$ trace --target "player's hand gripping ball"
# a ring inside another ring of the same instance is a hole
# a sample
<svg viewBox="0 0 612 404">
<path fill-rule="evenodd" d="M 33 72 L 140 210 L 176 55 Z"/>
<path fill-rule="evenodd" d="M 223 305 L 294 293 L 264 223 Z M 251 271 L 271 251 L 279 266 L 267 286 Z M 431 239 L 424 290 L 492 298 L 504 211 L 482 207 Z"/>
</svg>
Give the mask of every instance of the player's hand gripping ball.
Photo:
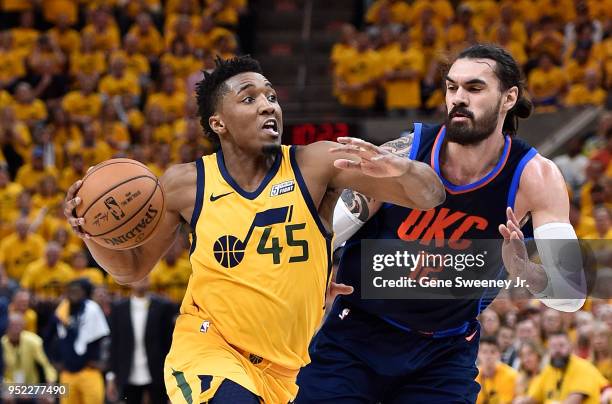
<svg viewBox="0 0 612 404">
<path fill-rule="evenodd" d="M 165 203 L 163 190 L 157 177 L 143 164 L 134 160 L 123 158 L 118 158 L 105 161 L 91 168 L 83 179 L 80 187 L 75 196 L 82 200 L 76 206 L 73 216 L 77 218 L 83 218 L 84 222 L 78 222 L 81 231 L 88 234 L 88 238 L 105 247 L 117 250 L 123 250 L 137 247 L 145 242 L 153 235 L 165 212 Z"/>
</svg>

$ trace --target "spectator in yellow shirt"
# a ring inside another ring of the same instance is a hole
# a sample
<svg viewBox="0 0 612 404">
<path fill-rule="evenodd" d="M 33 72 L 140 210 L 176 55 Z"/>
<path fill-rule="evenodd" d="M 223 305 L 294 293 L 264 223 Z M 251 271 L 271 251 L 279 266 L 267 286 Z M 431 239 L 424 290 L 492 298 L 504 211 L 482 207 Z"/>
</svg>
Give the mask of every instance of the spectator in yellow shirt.
<svg viewBox="0 0 612 404">
<path fill-rule="evenodd" d="M 86 173 L 86 167 L 84 166 L 83 155 L 78 150 L 73 153 L 69 155 L 69 166 L 63 169 L 60 176 L 59 186 L 64 192 L 68 189 L 71 184 L 84 177 Z"/>
<path fill-rule="evenodd" d="M 119 56 L 124 58 L 126 63 L 126 72 L 139 78 L 140 83 L 148 83 L 150 70 L 149 60 L 142 54 L 138 50 L 138 39 L 132 35 L 125 35 L 124 40 L 123 49 L 113 52 L 113 57 Z"/>
<path fill-rule="evenodd" d="M 13 106 L 15 113 L 16 119 L 23 121 L 31 128 L 37 124 L 42 123 L 47 117 L 47 110 L 45 105 L 42 100 L 37 99 L 29 83 L 22 82 L 17 85 L 15 95 L 15 102 Z"/>
<path fill-rule="evenodd" d="M 573 53 L 572 57 L 565 62 L 564 70 L 570 84 L 584 82 L 585 76 L 587 70 L 594 70 L 597 72 L 600 70 L 601 66 L 598 60 L 597 60 L 591 56 L 591 49 L 586 47 L 578 47 Z"/>
<path fill-rule="evenodd" d="M 14 294 L 11 300 L 11 303 L 9 307 L 9 313 L 17 313 L 23 316 L 25 323 L 24 329 L 29 332 L 36 333 L 37 331 L 37 324 L 38 314 L 31 307 L 31 295 L 28 291 L 23 289 L 18 289 Z"/>
<path fill-rule="evenodd" d="M 189 50 L 189 45 L 183 40 L 179 38 L 175 38 L 171 45 L 171 52 L 166 52 L 161 58 L 161 63 L 170 66 L 175 76 L 181 80 L 185 80 L 189 75 L 202 69 L 202 67 L 198 61 Z"/>
<path fill-rule="evenodd" d="M 528 82 L 529 91 L 533 98 L 534 105 L 542 110 L 553 108 L 560 104 L 562 94 L 566 86 L 566 80 L 565 75 L 559 67 L 554 65 L 553 59 L 551 55 L 544 53 L 539 57 L 538 66 L 529 73 Z"/>
<path fill-rule="evenodd" d="M 371 5 L 366 14 L 366 22 L 370 24 L 378 24 L 381 22 L 380 17 L 381 10 L 388 9 L 391 16 L 391 22 L 398 24 L 404 25 L 409 22 L 411 11 L 410 5 L 405 0 L 377 0 Z"/>
<path fill-rule="evenodd" d="M 102 95 L 96 92 L 98 80 L 98 75 L 94 75 L 78 74 L 78 89 L 71 91 L 64 96 L 62 100 L 62 107 L 69 115 L 71 121 L 78 124 L 98 118 L 101 112 L 102 106 Z"/>
<path fill-rule="evenodd" d="M 0 88 L 7 87 L 26 75 L 25 57 L 28 53 L 21 48 L 15 47 L 11 31 L 8 30 L 0 32 Z"/>
<path fill-rule="evenodd" d="M 514 58 L 520 66 L 524 66 L 528 59 L 524 46 L 519 42 L 514 40 L 510 30 L 509 26 L 501 24 L 497 27 L 496 32 L 497 35 L 495 40 L 498 44 L 509 52 Z"/>
<path fill-rule="evenodd" d="M 60 18 L 66 18 L 70 25 L 77 24 L 79 0 L 44 0 L 42 3 L 43 15 L 46 21 L 52 23 L 57 23 Z"/>
<path fill-rule="evenodd" d="M 340 103 L 347 107 L 365 111 L 374 105 L 376 94 L 376 87 L 380 74 L 381 65 L 379 53 L 370 49 L 370 41 L 366 33 L 359 33 L 357 36 L 357 46 L 355 55 L 350 58 L 341 60 L 337 67 L 336 74 L 338 93 Z"/>
<path fill-rule="evenodd" d="M 23 187 L 19 184 L 10 181 L 9 173 L 6 166 L 0 166 L 0 240 L 12 232 L 14 224 L 13 222 L 14 216 L 13 212 L 14 212 L 19 194 L 23 191 Z"/>
<path fill-rule="evenodd" d="M 528 398 L 521 400 L 519 404 L 566 402 L 575 402 L 585 404 L 600 404 L 600 392 L 608 383 L 595 366 L 586 360 L 572 354 L 572 346 L 568 335 L 563 333 L 550 336 L 548 343 L 550 362 L 533 382 L 528 390 Z"/>
<path fill-rule="evenodd" d="M 584 239 L 595 240 L 607 240 L 612 239 L 612 228 L 611 215 L 609 209 L 604 205 L 599 205 L 593 208 L 593 215 L 595 223 L 595 232 L 585 235 Z M 594 246 L 591 242 L 590 246 L 594 248 Z"/>
<path fill-rule="evenodd" d="M 437 27 L 444 27 L 454 18 L 454 8 L 450 1 L 446 0 L 416 0 L 412 5 L 412 10 L 410 18 L 410 25 L 414 24 L 421 19 L 421 15 L 425 9 L 430 9 L 431 11 Z"/>
<path fill-rule="evenodd" d="M 27 54 L 32 50 L 39 35 L 39 31 L 34 28 L 34 15 L 32 11 L 24 11 L 19 17 L 20 25 L 17 27 L 12 29 L 11 31 L 13 39 L 13 46 Z"/>
<path fill-rule="evenodd" d="M 57 184 L 57 178 L 53 176 L 47 175 L 40 180 L 37 188 L 38 192 L 33 195 L 32 200 L 32 206 L 35 211 L 44 208 L 48 210 L 52 210 L 62 205 L 64 196 L 62 192 L 59 191 Z"/>
<path fill-rule="evenodd" d="M 493 24 L 490 28 L 488 36 L 490 40 L 495 41 L 498 37 L 498 30 L 503 26 L 507 27 L 510 32 L 510 37 L 512 41 L 517 43 L 524 47 L 527 43 L 527 33 L 524 22 L 516 17 L 515 9 L 512 4 L 508 3 L 500 6 L 500 20 Z"/>
<path fill-rule="evenodd" d="M 519 374 L 509 366 L 501 362 L 501 354 L 494 335 L 480 338 L 478 357 L 478 365 L 479 373 L 475 380 L 481 387 L 476 403 L 479 404 L 489 403 L 510 404 L 514 400 L 516 383 Z"/>
<path fill-rule="evenodd" d="M 81 129 L 83 136 L 80 141 L 70 142 L 67 146 L 67 151 L 69 155 L 79 152 L 83 157 L 84 166 L 88 168 L 113 157 L 113 151 L 106 141 L 98 139 L 97 138 L 96 128 L 93 123 L 87 123 L 83 124 Z"/>
<path fill-rule="evenodd" d="M 135 25 L 128 31 L 128 35 L 132 36 L 137 39 L 138 46 L 137 48 L 139 53 L 145 55 L 151 60 L 159 56 L 163 49 L 163 44 L 162 37 L 153 24 L 151 17 L 148 13 L 141 13 L 137 16 Z"/>
<path fill-rule="evenodd" d="M 10 313 L 9 318 L 7 331 L 1 340 L 5 365 L 4 374 L 4 382 L 9 383 L 20 383 L 37 384 L 43 382 L 52 383 L 57 381 L 57 372 L 51 364 L 44 351 L 42 338 L 32 332 L 25 330 L 25 321 L 23 317 L 20 313 Z M 43 380 L 40 379 L 38 367 L 43 370 Z"/>
<path fill-rule="evenodd" d="M 56 25 L 48 31 L 48 36 L 54 40 L 65 55 L 69 55 L 79 50 L 81 41 L 79 32 L 71 27 L 71 23 L 67 13 L 62 12 L 58 16 Z"/>
<path fill-rule="evenodd" d="M 179 15 L 169 27 L 165 36 L 164 36 L 166 48 L 170 48 L 170 46 L 177 38 L 189 44 L 189 48 L 192 49 L 194 48 L 194 21 L 198 20 L 186 15 Z"/>
<path fill-rule="evenodd" d="M 152 94 L 148 99 L 147 104 L 147 109 L 154 105 L 159 106 L 163 111 L 168 122 L 171 123 L 180 117 L 184 109 L 185 103 L 187 98 L 185 93 L 177 90 L 175 83 L 176 79 L 170 75 L 163 78 L 160 92 Z"/>
<path fill-rule="evenodd" d="M 123 123 L 118 120 L 118 118 L 114 103 L 112 101 L 108 100 L 103 107 L 101 116 L 99 133 L 101 133 L 104 139 L 113 150 L 113 152 L 124 150 L 128 148 L 130 141 L 129 133 L 127 128 Z"/>
<path fill-rule="evenodd" d="M 37 146 L 32 151 L 30 163 L 25 164 L 19 168 L 15 181 L 21 185 L 26 189 L 31 190 L 35 189 L 43 178 L 50 175 L 56 178 L 58 177 L 57 169 L 53 166 L 45 166 L 43 158 L 44 156 L 44 152 L 42 148 Z"/>
<path fill-rule="evenodd" d="M 94 286 L 104 286 L 104 278 L 103 271 L 97 268 L 91 267 L 88 266 L 88 260 L 87 253 L 82 249 L 77 249 L 72 255 L 71 260 L 71 264 L 75 274 L 75 278 L 85 278 L 89 280 Z"/>
<path fill-rule="evenodd" d="M 15 114 L 15 110 L 13 106 L 8 106 L 0 111 L 0 135 L 6 145 L 7 158 L 10 158 L 7 162 L 12 175 L 16 175 L 17 165 L 22 163 L 16 160 L 26 160 L 30 153 L 30 149 L 32 142 L 30 131 L 28 127 L 24 122 L 17 120 Z M 16 155 L 11 156 L 8 151 L 9 147 L 13 149 Z"/>
<path fill-rule="evenodd" d="M 600 81 L 598 71 L 590 69 L 585 72 L 584 83 L 576 83 L 571 85 L 565 100 L 565 104 L 568 106 L 586 106 L 584 105 L 600 106 L 604 105 L 607 97 L 607 91 L 600 86 Z"/>
<path fill-rule="evenodd" d="M 409 33 L 405 32 L 400 35 L 399 45 L 383 53 L 383 57 L 385 69 L 383 86 L 385 90 L 387 111 L 393 115 L 400 114 L 404 114 L 410 110 L 414 110 L 420 107 L 421 102 L 420 81 L 424 74 L 425 64 L 422 54 L 417 48 L 411 46 Z"/>
<path fill-rule="evenodd" d="M 8 236 L 0 242 L 0 262 L 4 267 L 8 276 L 16 280 L 20 280 L 28 265 L 32 262 L 42 257 L 43 255 L 45 244 L 44 240 L 40 235 L 32 233 L 30 229 L 30 223 L 26 217 L 19 217 L 15 223 L 15 233 Z"/>
<path fill-rule="evenodd" d="M 552 56 L 553 60 L 560 61 L 562 56 L 562 52 L 564 48 L 564 38 L 562 34 L 557 31 L 557 27 L 554 19 L 547 15 L 545 15 L 540 20 L 537 28 L 531 37 L 531 41 L 529 46 L 532 56 L 538 57 L 543 54 L 547 54 Z"/>
<path fill-rule="evenodd" d="M 152 271 L 150 277 L 151 288 L 157 293 L 167 297 L 175 303 L 180 303 L 184 296 L 187 285 L 192 271 L 189 261 L 181 257 L 182 247 L 180 242 L 175 242 L 170 248 L 163 258 Z"/>
<path fill-rule="evenodd" d="M 120 38 L 119 31 L 113 18 L 104 8 L 98 8 L 92 12 L 91 24 L 88 24 L 82 31 L 82 35 L 88 34 L 92 34 L 94 39 L 94 46 L 96 50 L 107 52 L 110 52 L 118 48 L 120 44 Z"/>
<path fill-rule="evenodd" d="M 124 57 L 120 56 L 114 56 L 110 63 L 110 74 L 107 74 L 100 82 L 99 86 L 100 92 L 109 97 L 119 96 L 128 94 L 135 97 L 139 96 L 141 91 L 139 82 L 137 77 L 131 74 L 126 71 L 126 61 Z"/>
<path fill-rule="evenodd" d="M 609 326 L 605 323 L 600 321 L 593 323 L 592 346 L 593 351 L 592 356 L 592 361 L 604 377 L 610 382 L 612 382 L 612 333 Z"/>
<path fill-rule="evenodd" d="M 544 357 L 544 352 L 541 346 L 537 343 L 533 341 L 524 341 L 519 347 L 518 357 L 519 359 L 519 374 L 517 380 L 515 393 L 517 397 L 522 397 L 526 395 L 534 379 L 540 374 Z"/>
<path fill-rule="evenodd" d="M 195 26 L 195 29 L 192 36 L 192 42 L 188 43 L 194 48 L 200 48 L 208 50 L 212 50 L 214 44 L 220 36 L 225 36 L 234 37 L 234 33 L 226 28 L 216 26 L 213 19 L 209 16 L 203 15 Z"/>
<path fill-rule="evenodd" d="M 67 264 L 61 261 L 61 247 L 55 242 L 51 241 L 46 245 L 44 257 L 28 265 L 21 279 L 20 283 L 22 287 L 28 289 L 37 296 L 38 300 L 50 300 L 55 301 L 63 294 L 65 285 L 69 282 L 74 279 L 75 274 L 73 269 Z"/>
<path fill-rule="evenodd" d="M 80 50 L 73 52 L 70 56 L 70 72 L 72 76 L 87 75 L 100 75 L 106 72 L 106 60 L 104 52 L 95 49 L 95 37 L 93 33 L 89 32 L 83 32 L 81 38 Z"/>
<path fill-rule="evenodd" d="M 203 13 L 212 17 L 217 24 L 233 27 L 237 25 L 239 16 L 240 13 L 244 10 L 245 2 L 238 0 L 206 0 L 206 6 Z"/>
</svg>

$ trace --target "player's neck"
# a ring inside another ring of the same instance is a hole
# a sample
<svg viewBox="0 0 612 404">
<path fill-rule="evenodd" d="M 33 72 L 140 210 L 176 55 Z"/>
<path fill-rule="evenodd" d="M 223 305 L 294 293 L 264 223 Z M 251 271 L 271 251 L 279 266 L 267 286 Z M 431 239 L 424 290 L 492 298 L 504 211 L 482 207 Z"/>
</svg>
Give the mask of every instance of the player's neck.
<svg viewBox="0 0 612 404">
<path fill-rule="evenodd" d="M 479 180 L 488 174 L 498 162 L 503 151 L 505 140 L 503 136 L 499 133 L 490 136 L 478 144 L 465 146 L 452 142 L 447 142 L 443 147 L 440 157 L 441 171 L 445 178 L 457 185 L 463 185 L 472 183 Z"/>
<path fill-rule="evenodd" d="M 275 155 L 259 153 L 255 155 L 250 151 L 245 150 L 230 144 L 223 146 L 223 158 L 225 163 L 225 167 L 235 182 L 244 190 L 248 192 L 252 192 L 256 190 L 268 173 L 274 162 L 276 157 Z"/>
</svg>

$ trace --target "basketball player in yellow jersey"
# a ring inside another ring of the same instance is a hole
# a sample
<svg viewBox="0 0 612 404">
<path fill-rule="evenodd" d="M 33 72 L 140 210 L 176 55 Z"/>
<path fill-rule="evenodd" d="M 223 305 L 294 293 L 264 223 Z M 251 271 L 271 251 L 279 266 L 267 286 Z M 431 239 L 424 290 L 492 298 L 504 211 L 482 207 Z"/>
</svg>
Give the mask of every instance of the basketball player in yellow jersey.
<svg viewBox="0 0 612 404">
<path fill-rule="evenodd" d="M 81 201 L 73 196 L 82 182 L 78 181 L 67 192 L 65 213 L 74 229 L 84 240 L 97 262 L 120 283 L 130 283 L 144 278 L 172 244 L 182 223 L 190 223 L 193 234 L 190 259 L 193 271 L 175 327 L 172 346 L 164 369 L 167 391 L 173 403 L 249 403 L 286 404 L 298 393 L 295 381 L 299 369 L 309 362 L 307 347 L 322 318 L 331 265 L 331 210 L 324 209 L 336 203 L 330 189 L 352 188 L 377 199 L 420 209 L 428 209 L 442 202 L 445 196 L 439 177 L 427 165 L 396 156 L 390 152 L 358 139 L 344 138 L 340 143 L 320 142 L 301 147 L 281 146 L 282 112 L 271 84 L 262 74 L 258 62 L 248 56 L 227 60 L 217 60 L 217 67 L 198 84 L 197 97 L 202 124 L 207 135 L 220 144 L 219 151 L 190 164 L 172 165 L 161 178 L 168 207 L 164 218 L 152 239 L 140 247 L 124 251 L 110 250 L 93 242 L 80 229 L 83 219 L 72 216 L 72 211 Z"/>
</svg>

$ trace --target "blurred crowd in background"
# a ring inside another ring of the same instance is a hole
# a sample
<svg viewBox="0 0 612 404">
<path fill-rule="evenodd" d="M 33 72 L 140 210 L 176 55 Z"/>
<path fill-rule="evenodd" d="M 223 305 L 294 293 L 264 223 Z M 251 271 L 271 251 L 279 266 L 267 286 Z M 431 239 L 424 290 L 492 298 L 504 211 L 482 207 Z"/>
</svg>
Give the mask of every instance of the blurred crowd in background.
<svg viewBox="0 0 612 404">
<path fill-rule="evenodd" d="M 435 111 L 443 108 L 444 102 L 442 75 L 443 68 L 461 49 L 478 42 L 496 43 L 510 52 L 523 69 L 529 95 L 539 112 L 552 111 L 567 106 L 596 105 L 610 104 L 609 91 L 612 85 L 612 2 L 608 0 L 470 0 L 455 1 L 443 0 L 376 0 L 369 7 L 365 16 L 365 25 L 360 31 L 350 25 L 342 26 L 340 41 L 332 48 L 331 57 L 335 79 L 334 94 L 347 111 L 360 115 L 375 108 L 384 109 L 392 116 L 403 115 L 416 111 Z"/>
</svg>

